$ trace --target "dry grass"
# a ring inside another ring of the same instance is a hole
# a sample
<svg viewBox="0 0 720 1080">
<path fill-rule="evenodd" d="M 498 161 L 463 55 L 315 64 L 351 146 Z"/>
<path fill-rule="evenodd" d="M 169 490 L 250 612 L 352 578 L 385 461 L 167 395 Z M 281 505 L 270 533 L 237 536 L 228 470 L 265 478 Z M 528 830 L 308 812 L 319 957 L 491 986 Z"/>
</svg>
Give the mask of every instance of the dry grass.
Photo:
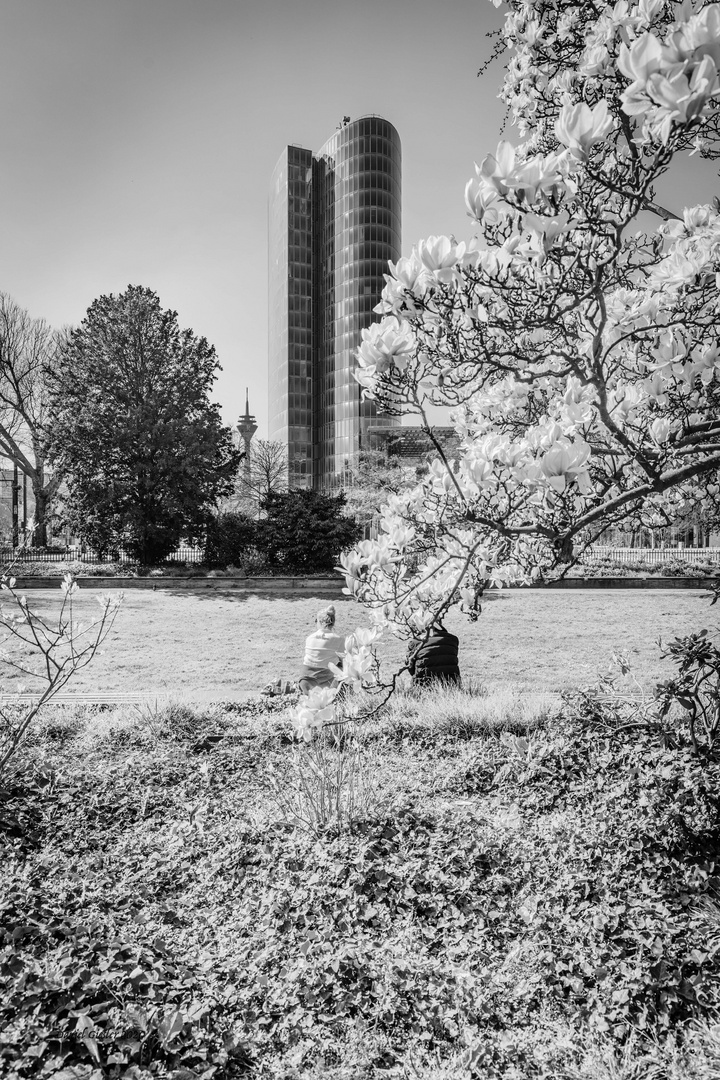
<svg viewBox="0 0 720 1080">
<path fill-rule="evenodd" d="M 655 641 L 713 625 L 718 618 L 701 591 L 593 590 L 562 591 L 518 590 L 498 594 L 486 604 L 478 623 L 472 624 L 456 614 L 447 621 L 448 628 L 459 635 L 461 668 L 464 678 L 494 689 L 505 687 L 543 693 L 587 685 L 606 667 L 614 650 L 627 654 L 646 688 L 670 674 L 670 664 L 661 660 Z M 316 611 L 328 602 L 317 598 L 269 599 L 220 590 L 184 591 L 129 590 L 103 654 L 71 684 L 73 691 L 171 693 L 181 696 L 196 690 L 211 691 L 221 698 L 237 691 L 258 690 L 273 678 L 295 676 L 301 663 L 304 640 L 313 628 Z M 336 601 L 339 632 L 347 632 L 366 622 L 363 610 L 350 601 Z M 27 592 L 31 605 L 45 615 L 60 605 L 60 589 Z M 76 610 L 82 620 L 95 615 L 97 590 L 82 586 Z M 381 656 L 390 668 L 404 658 L 404 644 L 392 641 L 381 646 Z M 7 678 L 6 689 L 13 689 L 20 680 Z"/>
<path fill-rule="evenodd" d="M 469 738 L 507 730 L 527 732 L 532 730 L 547 719 L 559 706 L 558 696 L 545 692 L 523 692 L 503 686 L 492 689 L 473 684 L 469 679 L 466 688 L 442 687 L 418 691 L 413 689 L 398 693 L 389 702 L 383 716 L 384 722 L 397 727 L 411 725 L 415 728 L 421 727 L 431 734 Z"/>
</svg>

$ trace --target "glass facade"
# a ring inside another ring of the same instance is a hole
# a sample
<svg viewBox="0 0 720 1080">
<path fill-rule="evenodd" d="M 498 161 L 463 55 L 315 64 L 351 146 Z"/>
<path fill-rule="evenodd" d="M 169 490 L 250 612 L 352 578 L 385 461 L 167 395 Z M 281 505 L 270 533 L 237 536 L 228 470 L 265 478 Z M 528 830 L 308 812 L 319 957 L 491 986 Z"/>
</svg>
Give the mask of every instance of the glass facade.
<svg viewBox="0 0 720 1080">
<path fill-rule="evenodd" d="M 269 212 L 269 416 L 270 438 L 287 446 L 291 485 L 296 486 L 312 486 L 312 339 L 313 331 L 312 246 L 312 188 L 313 158 L 311 152 L 298 147 L 288 146 L 273 172 Z"/>
<path fill-rule="evenodd" d="M 364 446 L 369 426 L 394 426 L 398 420 L 377 413 L 374 402 L 361 401 L 361 389 L 352 376 L 361 330 L 377 319 L 373 309 L 380 299 L 388 260 L 396 261 L 401 255 L 401 147 L 397 130 L 382 117 L 368 116 L 342 125 L 317 154 L 295 146 L 287 147 L 273 173 L 269 217 L 269 386 L 270 438 L 287 444 L 292 486 L 335 487 L 351 456 Z"/>
</svg>

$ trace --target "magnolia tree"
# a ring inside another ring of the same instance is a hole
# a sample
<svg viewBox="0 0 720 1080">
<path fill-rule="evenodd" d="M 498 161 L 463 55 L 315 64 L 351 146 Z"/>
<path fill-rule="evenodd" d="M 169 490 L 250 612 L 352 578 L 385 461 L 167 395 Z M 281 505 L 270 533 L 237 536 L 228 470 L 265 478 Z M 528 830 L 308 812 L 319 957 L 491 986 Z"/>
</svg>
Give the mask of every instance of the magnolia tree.
<svg viewBox="0 0 720 1080">
<path fill-rule="evenodd" d="M 376 634 L 387 626 L 402 636 L 421 635 L 457 603 L 474 617 L 483 588 L 530 581 L 575 556 L 609 524 L 661 525 L 692 498 L 700 508 L 717 506 L 720 459 L 720 212 L 717 203 L 688 208 L 664 206 L 655 189 L 681 156 L 719 157 L 720 5 L 621 0 L 614 4 L 577 0 L 511 0 L 497 52 L 510 51 L 501 93 L 517 136 L 481 161 L 466 188 L 467 209 L 477 231 L 470 243 L 432 236 L 391 267 L 377 312 L 382 319 L 362 333 L 356 378 L 383 410 L 415 413 L 428 430 L 428 405 L 450 406 L 461 444 L 454 461 L 440 453 L 425 481 L 387 502 L 378 539 L 360 544 L 342 559 L 349 592 L 369 608 Z M 346 680 L 359 682 L 371 668 L 371 643 L 365 640 L 350 655 Z M 329 702 L 307 703 L 301 732 L 307 735 Z"/>
</svg>

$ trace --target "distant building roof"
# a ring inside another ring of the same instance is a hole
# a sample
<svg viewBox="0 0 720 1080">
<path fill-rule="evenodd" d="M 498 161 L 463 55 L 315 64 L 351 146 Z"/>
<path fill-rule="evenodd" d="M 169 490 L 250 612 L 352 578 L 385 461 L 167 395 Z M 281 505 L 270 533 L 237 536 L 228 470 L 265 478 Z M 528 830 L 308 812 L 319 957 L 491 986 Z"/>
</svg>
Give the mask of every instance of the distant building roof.
<svg viewBox="0 0 720 1080">
<path fill-rule="evenodd" d="M 368 427 L 368 435 L 382 441 L 385 445 L 389 454 L 401 457 L 418 457 L 434 449 L 434 445 L 428 434 L 420 427 L 407 426 L 409 427 Z M 440 443 L 444 446 L 458 437 L 454 427 L 433 427 L 433 432 Z"/>
</svg>

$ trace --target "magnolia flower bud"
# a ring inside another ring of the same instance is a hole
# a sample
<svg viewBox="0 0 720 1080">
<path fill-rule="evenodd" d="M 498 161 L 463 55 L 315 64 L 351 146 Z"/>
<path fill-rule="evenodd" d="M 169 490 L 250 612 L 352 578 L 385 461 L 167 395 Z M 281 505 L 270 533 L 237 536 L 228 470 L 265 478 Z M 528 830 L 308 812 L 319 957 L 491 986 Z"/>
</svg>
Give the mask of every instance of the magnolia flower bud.
<svg viewBox="0 0 720 1080">
<path fill-rule="evenodd" d="M 661 445 L 668 441 L 671 428 L 671 423 L 669 419 L 662 417 L 654 420 L 650 426 L 651 435 L 656 444 Z"/>
</svg>

